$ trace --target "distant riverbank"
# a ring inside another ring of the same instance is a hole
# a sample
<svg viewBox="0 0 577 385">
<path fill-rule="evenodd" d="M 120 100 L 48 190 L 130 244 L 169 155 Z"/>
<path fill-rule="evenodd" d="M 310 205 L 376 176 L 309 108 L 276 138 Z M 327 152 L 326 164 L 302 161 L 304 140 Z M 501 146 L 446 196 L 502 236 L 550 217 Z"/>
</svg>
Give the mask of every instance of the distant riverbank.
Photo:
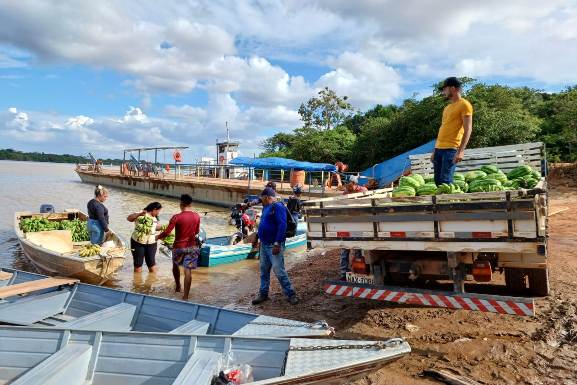
<svg viewBox="0 0 577 385">
<path fill-rule="evenodd" d="M 55 154 L 40 152 L 24 152 L 11 149 L 0 149 L 0 160 L 25 161 L 59 163 L 69 163 L 73 164 L 89 162 L 88 158 L 82 156 L 67 154 Z M 100 159 L 105 164 L 121 164 L 122 161 L 118 159 Z"/>
</svg>

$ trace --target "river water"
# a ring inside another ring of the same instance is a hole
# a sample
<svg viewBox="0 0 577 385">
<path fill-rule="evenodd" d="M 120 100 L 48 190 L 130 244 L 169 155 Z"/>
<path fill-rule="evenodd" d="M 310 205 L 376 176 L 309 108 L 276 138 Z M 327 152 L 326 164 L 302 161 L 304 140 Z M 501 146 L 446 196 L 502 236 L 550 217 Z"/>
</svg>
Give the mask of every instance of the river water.
<svg viewBox="0 0 577 385">
<path fill-rule="evenodd" d="M 36 271 L 22 252 L 13 229 L 14 213 L 18 211 L 37 211 L 42 203 L 53 204 L 57 212 L 71 207 L 86 212 L 86 203 L 92 198 L 94 186 L 82 183 L 74 171 L 74 165 L 47 163 L 0 161 L 0 184 L 2 188 L 0 195 L 0 265 L 30 271 Z M 235 298 L 257 291 L 259 282 L 258 260 L 247 260 L 231 264 L 194 270 L 190 297 L 191 301 L 213 304 L 223 306 L 231 304 Z M 111 228 L 125 240 L 129 240 L 134 225 L 125 219 L 129 213 L 140 211 L 151 201 L 160 201 L 164 207 L 160 216 L 161 223 L 167 223 L 171 215 L 180 212 L 177 199 L 113 188 L 109 188 L 110 194 L 105 204 L 109 211 Z M 171 260 L 159 251 L 156 257 L 158 272 L 154 274 L 148 273 L 145 265 L 142 273 L 133 273 L 132 257 L 128 252 L 125 264 L 107 285 L 126 290 L 161 296 L 179 298 L 174 292 L 174 284 L 171 271 Z M 223 208 L 200 204 L 194 204 L 194 209 L 200 212 L 211 211 L 222 211 L 202 216 L 201 225 L 206 231 L 208 237 L 232 234 L 236 229 L 228 224 L 229 213 L 223 212 Z M 298 250 L 287 255 L 287 265 L 301 258 L 289 258 L 291 255 L 295 257 L 304 250 Z"/>
</svg>

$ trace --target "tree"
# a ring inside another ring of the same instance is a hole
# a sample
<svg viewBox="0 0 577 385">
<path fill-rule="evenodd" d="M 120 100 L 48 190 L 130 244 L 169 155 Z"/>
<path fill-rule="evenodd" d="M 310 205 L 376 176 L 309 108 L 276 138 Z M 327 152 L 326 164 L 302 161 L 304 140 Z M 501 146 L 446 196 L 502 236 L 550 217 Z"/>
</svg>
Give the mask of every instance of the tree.
<svg viewBox="0 0 577 385">
<path fill-rule="evenodd" d="M 318 130 L 307 128 L 296 129 L 296 134 L 295 141 L 291 150 L 291 158 L 298 160 L 327 163 L 334 163 L 338 161 L 348 162 L 352 153 L 352 148 L 355 142 L 356 137 L 346 126 L 339 126 L 335 128 L 326 130 Z"/>
<path fill-rule="evenodd" d="M 338 126 L 348 117 L 353 113 L 353 107 L 347 102 L 348 98 L 347 96 L 340 97 L 332 90 L 326 87 L 318 92 L 318 97 L 311 98 L 306 104 L 301 104 L 298 111 L 305 128 L 313 128 L 319 130 L 328 130 Z"/>
<path fill-rule="evenodd" d="M 261 145 L 264 151 L 259 157 L 285 157 L 290 158 L 291 153 L 291 149 L 294 144 L 295 140 L 295 135 L 286 133 L 278 133 L 262 142 Z"/>
<path fill-rule="evenodd" d="M 527 95 L 523 92 L 517 92 L 509 87 L 498 85 L 475 84 L 466 96 L 473 105 L 474 109 L 473 122 L 473 133 L 471 137 L 470 147 L 497 146 L 527 142 L 535 139 L 540 130 L 541 119 L 530 112 L 527 108 Z"/>
</svg>

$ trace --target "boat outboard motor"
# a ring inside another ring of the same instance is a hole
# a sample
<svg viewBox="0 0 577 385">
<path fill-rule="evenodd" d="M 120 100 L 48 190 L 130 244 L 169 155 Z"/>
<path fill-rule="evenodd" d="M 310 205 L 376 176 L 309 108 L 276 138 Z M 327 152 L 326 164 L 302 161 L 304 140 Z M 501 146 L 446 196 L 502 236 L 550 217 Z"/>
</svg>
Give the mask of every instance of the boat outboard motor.
<svg viewBox="0 0 577 385">
<path fill-rule="evenodd" d="M 205 242 L 207 238 L 205 229 L 204 228 L 200 228 L 199 232 L 196 236 L 196 242 L 198 247 L 201 247 L 204 242 Z"/>
<path fill-rule="evenodd" d="M 42 204 L 40 207 L 40 213 L 55 213 L 55 209 L 53 205 L 51 204 Z"/>
</svg>

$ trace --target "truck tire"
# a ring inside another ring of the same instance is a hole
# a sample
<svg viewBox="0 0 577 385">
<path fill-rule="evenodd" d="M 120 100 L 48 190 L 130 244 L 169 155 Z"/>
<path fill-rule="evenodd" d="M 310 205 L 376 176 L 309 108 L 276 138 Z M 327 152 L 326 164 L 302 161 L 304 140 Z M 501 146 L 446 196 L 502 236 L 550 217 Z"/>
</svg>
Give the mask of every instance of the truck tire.
<svg viewBox="0 0 577 385">
<path fill-rule="evenodd" d="M 527 288 L 525 276 L 525 269 L 519 268 L 505 268 L 505 280 L 506 286 L 511 293 L 525 295 L 529 293 L 527 293 Z"/>
<path fill-rule="evenodd" d="M 549 284 L 548 269 L 526 269 L 527 275 L 528 275 L 529 287 L 532 295 L 539 296 L 548 296 L 550 288 Z"/>
</svg>

